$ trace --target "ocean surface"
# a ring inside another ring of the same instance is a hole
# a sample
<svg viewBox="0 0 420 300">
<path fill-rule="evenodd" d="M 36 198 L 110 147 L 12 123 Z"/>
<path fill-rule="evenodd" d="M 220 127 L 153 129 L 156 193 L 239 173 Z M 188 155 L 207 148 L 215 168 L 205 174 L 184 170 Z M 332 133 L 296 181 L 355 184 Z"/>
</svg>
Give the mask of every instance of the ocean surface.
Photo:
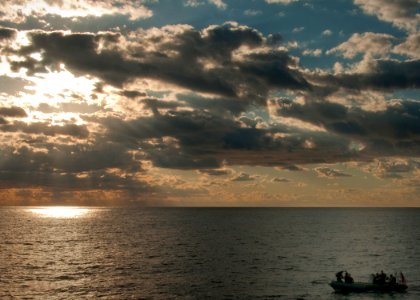
<svg viewBox="0 0 420 300">
<path fill-rule="evenodd" d="M 369 208 L 365 209 L 281 208 L 78 208 L 64 210 L 51 208 L 3 207 L 0 211 L 0 299 L 78 299 L 91 298 L 114 299 L 365 299 L 420 299 L 420 209 Z M 383 270 L 387 273 L 403 271 L 409 283 L 408 293 L 399 294 L 336 294 L 328 284 L 338 270 L 348 270 L 356 281 L 368 281 L 371 273 Z"/>
</svg>

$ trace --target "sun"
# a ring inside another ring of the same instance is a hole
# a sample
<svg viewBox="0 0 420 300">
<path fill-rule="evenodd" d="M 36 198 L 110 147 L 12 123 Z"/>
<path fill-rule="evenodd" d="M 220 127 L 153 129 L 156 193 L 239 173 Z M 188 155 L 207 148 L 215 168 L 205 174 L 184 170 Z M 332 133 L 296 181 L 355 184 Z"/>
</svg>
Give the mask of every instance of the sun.
<svg viewBox="0 0 420 300">
<path fill-rule="evenodd" d="M 77 218 L 82 216 L 85 215 L 91 211 L 88 208 L 74 207 L 52 206 L 54 207 L 48 207 L 32 208 L 28 210 L 33 213 L 43 217 L 58 218 Z"/>
</svg>

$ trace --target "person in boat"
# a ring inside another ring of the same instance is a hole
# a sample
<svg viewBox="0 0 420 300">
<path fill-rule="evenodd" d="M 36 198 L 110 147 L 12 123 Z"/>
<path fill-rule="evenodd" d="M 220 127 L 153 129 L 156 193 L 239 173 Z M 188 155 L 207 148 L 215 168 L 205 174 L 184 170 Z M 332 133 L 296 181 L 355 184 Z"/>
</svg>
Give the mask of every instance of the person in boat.
<svg viewBox="0 0 420 300">
<path fill-rule="evenodd" d="M 345 271 L 341 271 L 336 273 L 336 278 L 338 282 L 343 282 L 343 272 Z"/>
<path fill-rule="evenodd" d="M 386 282 L 387 275 L 386 275 L 383 271 L 382 269 L 380 275 L 379 273 L 378 284 L 385 284 Z"/>
<path fill-rule="evenodd" d="M 394 285 L 398 282 L 397 281 L 395 276 L 391 274 L 389 277 L 389 285 Z"/>
<path fill-rule="evenodd" d="M 400 283 L 406 285 L 407 284 L 406 281 L 405 277 L 401 271 L 400 274 Z"/>
<path fill-rule="evenodd" d="M 344 278 L 345 283 L 354 283 L 354 279 L 352 277 L 350 273 L 346 272 Z"/>
<path fill-rule="evenodd" d="M 372 283 L 374 284 L 378 284 L 379 280 L 379 273 L 375 273 L 377 274 L 372 274 Z"/>
</svg>

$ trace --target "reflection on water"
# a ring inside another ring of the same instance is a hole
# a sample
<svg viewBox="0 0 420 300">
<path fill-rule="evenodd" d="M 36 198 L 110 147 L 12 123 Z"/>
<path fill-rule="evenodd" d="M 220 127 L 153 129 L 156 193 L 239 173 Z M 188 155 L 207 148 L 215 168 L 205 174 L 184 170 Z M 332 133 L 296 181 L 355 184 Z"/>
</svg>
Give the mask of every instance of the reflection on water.
<svg viewBox="0 0 420 300">
<path fill-rule="evenodd" d="M 420 209 L 219 209 L 167 208 L 163 209 L 80 207 L 32 207 L 0 207 L 0 299 L 171 299 L 294 299 L 317 300 L 403 300 L 420 299 Z M 347 295 L 335 294 L 328 284 L 338 270 L 349 270 L 357 281 L 368 281 L 370 273 L 382 270 L 388 273 L 402 270 L 409 282 L 409 291 L 403 294 L 353 294 Z"/>
<path fill-rule="evenodd" d="M 92 210 L 88 208 L 74 207 L 52 206 L 54 207 L 41 207 L 28 209 L 28 212 L 29 211 L 42 217 L 57 218 L 75 218 L 80 217 L 87 214 Z"/>
</svg>

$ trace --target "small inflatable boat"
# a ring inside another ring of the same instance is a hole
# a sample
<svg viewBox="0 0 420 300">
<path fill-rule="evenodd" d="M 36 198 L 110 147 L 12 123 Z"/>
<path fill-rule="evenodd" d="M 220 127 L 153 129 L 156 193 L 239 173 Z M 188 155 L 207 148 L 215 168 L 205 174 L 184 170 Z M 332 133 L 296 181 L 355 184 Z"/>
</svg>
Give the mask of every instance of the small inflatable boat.
<svg viewBox="0 0 420 300">
<path fill-rule="evenodd" d="M 399 283 L 391 284 L 378 284 L 358 282 L 352 283 L 347 283 L 336 281 L 332 281 L 329 285 L 337 292 L 345 293 L 356 292 L 405 292 L 408 287 L 406 284 Z"/>
</svg>

